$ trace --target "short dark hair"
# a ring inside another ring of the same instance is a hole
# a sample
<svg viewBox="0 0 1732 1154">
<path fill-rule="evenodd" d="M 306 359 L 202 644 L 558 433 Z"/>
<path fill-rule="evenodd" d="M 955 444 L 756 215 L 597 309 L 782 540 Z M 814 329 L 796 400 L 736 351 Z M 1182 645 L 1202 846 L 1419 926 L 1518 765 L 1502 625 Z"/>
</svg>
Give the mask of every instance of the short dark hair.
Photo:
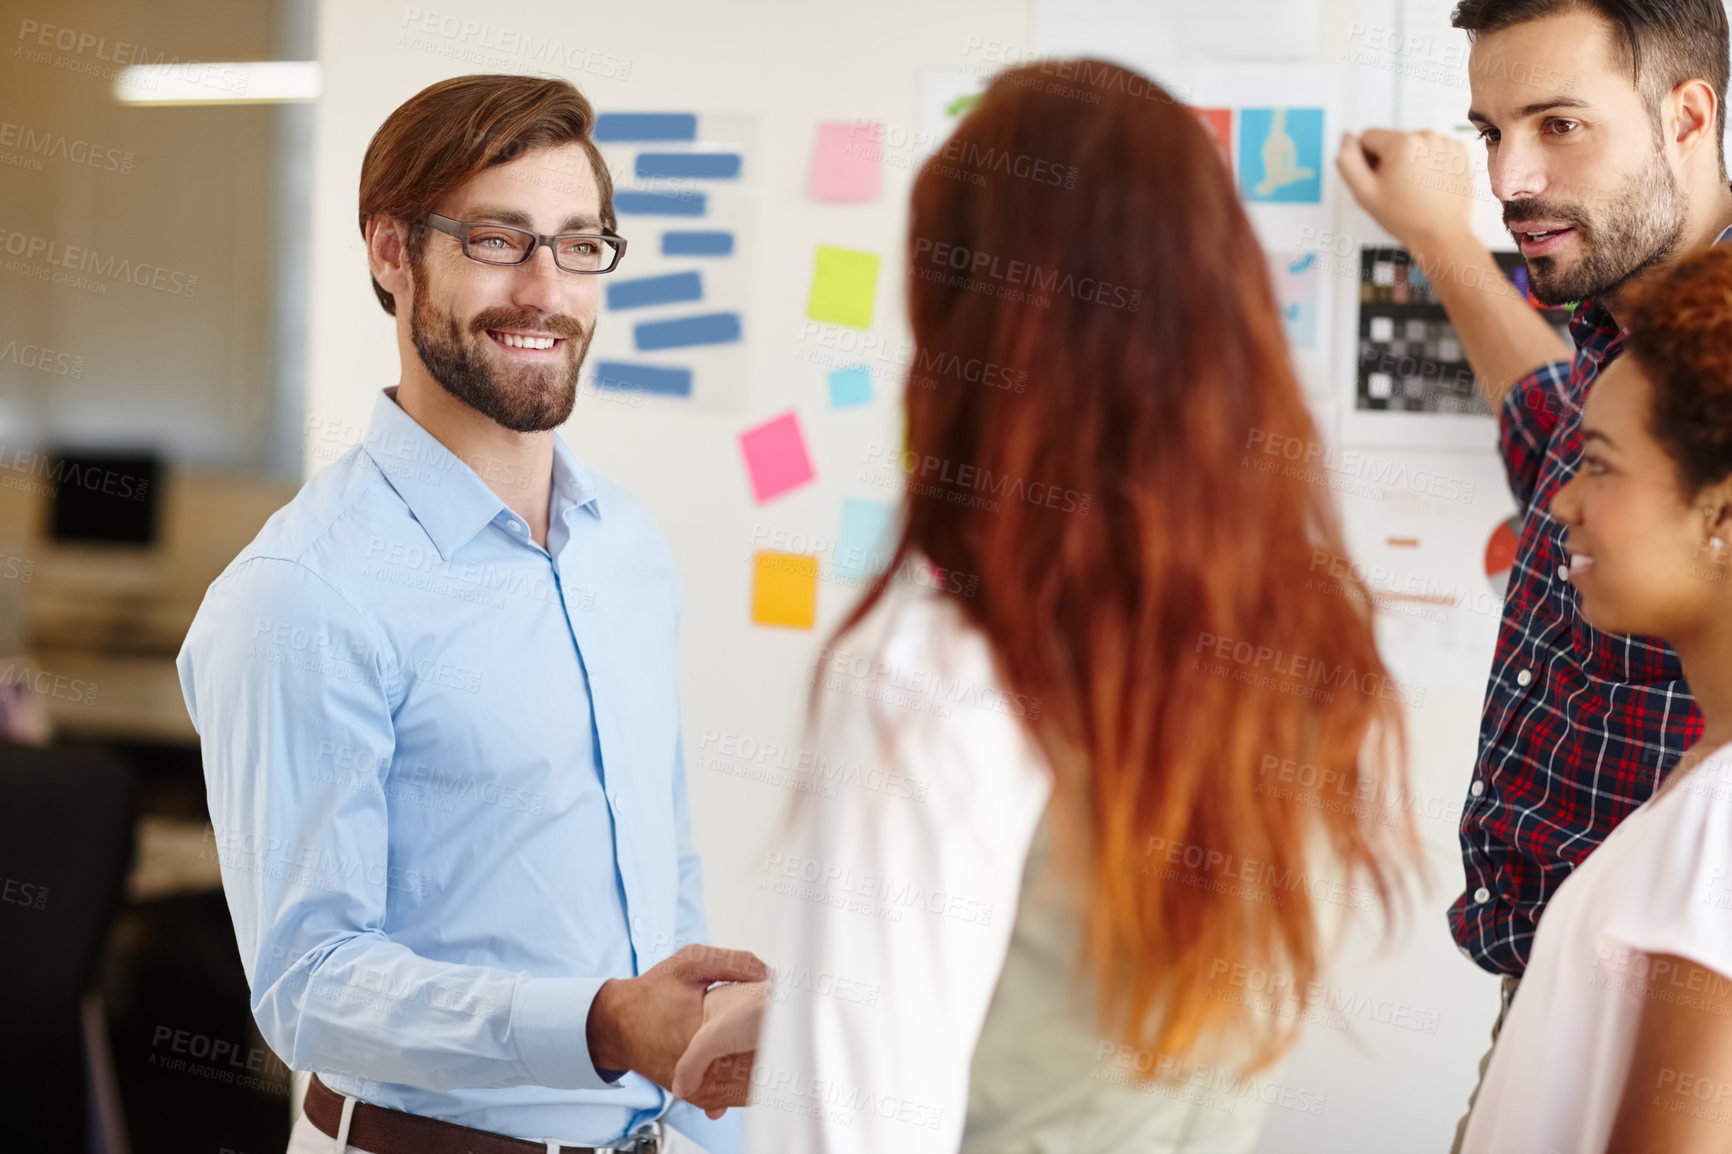
<svg viewBox="0 0 1732 1154">
<path fill-rule="evenodd" d="M 1628 325 L 1627 352 L 1642 369 L 1653 387 L 1648 430 L 1675 461 L 1680 487 L 1687 498 L 1732 475 L 1732 244 L 1717 244 L 1637 278 L 1623 293 L 1619 317 Z"/>
<path fill-rule="evenodd" d="M 381 214 L 411 223 L 407 256 L 412 263 L 419 258 L 429 236 L 420 219 L 445 195 L 485 169 L 512 161 L 535 149 L 581 143 L 599 186 L 601 221 L 610 230 L 615 228 L 611 175 L 592 137 L 596 116 L 590 102 L 571 84 L 563 79 L 505 74 L 479 74 L 454 77 L 427 87 L 395 110 L 374 135 L 363 159 L 359 195 L 359 223 L 364 239 L 369 217 Z M 395 299 L 374 279 L 371 286 L 387 314 L 395 315 Z"/>
<path fill-rule="evenodd" d="M 1724 144 L 1729 64 L 1728 18 L 1721 0 L 1460 0 L 1452 15 L 1452 26 L 1467 31 L 1470 41 L 1478 34 L 1495 32 L 1542 18 L 1578 11 L 1598 15 L 1612 26 L 1616 66 L 1628 70 L 1658 132 L 1660 102 L 1667 93 L 1686 80 L 1703 79 L 1717 94 L 1715 137 L 1720 173 L 1725 174 Z"/>
</svg>

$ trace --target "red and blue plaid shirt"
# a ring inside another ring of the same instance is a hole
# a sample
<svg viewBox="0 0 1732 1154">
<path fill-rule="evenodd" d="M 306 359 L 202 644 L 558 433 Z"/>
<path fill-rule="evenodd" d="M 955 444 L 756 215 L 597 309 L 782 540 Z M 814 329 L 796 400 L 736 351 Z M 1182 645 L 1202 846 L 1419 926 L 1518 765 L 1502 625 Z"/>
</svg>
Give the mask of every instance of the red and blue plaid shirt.
<svg viewBox="0 0 1732 1154">
<path fill-rule="evenodd" d="M 1584 300 L 1570 318 L 1576 358 L 1544 365 L 1520 381 L 1506 398 L 1500 414 L 1500 446 L 1510 486 L 1523 512 L 1523 529 L 1506 596 L 1479 734 L 1479 752 L 1460 826 L 1466 890 L 1449 908 L 1450 928 L 1463 953 L 1488 970 L 1518 976 L 1524 971 L 1538 920 L 1555 889 L 1616 825 L 1652 794 L 1661 776 L 1700 735 L 1703 727 L 1675 653 L 1658 638 L 1604 634 L 1583 621 L 1568 573 L 1564 526 L 1550 515 L 1550 501 L 1580 466 L 1582 408 L 1598 372 L 1621 352 L 1625 336 L 1610 313 L 1596 301 Z"/>
</svg>

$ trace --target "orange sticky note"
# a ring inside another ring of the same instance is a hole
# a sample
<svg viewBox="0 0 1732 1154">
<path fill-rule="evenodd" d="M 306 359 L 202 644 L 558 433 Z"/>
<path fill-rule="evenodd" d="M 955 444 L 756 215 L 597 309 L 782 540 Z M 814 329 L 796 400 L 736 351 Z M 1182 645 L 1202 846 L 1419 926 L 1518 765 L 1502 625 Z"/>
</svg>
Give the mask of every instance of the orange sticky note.
<svg viewBox="0 0 1732 1154">
<path fill-rule="evenodd" d="M 764 551 L 754 553 L 754 566 L 751 619 L 755 624 L 808 629 L 814 628 L 818 571 L 818 558 L 807 555 Z"/>
</svg>

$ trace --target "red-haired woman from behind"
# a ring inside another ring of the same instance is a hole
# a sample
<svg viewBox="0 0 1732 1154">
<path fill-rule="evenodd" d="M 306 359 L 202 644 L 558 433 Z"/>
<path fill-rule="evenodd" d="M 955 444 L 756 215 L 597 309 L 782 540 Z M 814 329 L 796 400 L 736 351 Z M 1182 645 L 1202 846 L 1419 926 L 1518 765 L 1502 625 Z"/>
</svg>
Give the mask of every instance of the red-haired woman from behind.
<svg viewBox="0 0 1732 1154">
<path fill-rule="evenodd" d="M 1255 1143 L 1268 1095 L 1244 1090 L 1291 1045 L 1341 919 L 1354 907 L 1388 909 L 1413 849 L 1412 827 L 1369 799 L 1404 785 L 1401 687 L 1386 676 L 1373 643 L 1370 596 L 1352 574 L 1325 476 L 1292 466 L 1288 449 L 1322 444 L 1296 382 L 1264 258 L 1215 145 L 1195 114 L 1144 77 L 1097 61 L 1062 61 L 1003 72 L 916 178 L 909 226 L 907 295 L 915 349 L 906 389 L 906 448 L 869 459 L 864 480 L 902 485 L 900 533 L 885 569 L 822 652 L 812 687 L 811 792 L 796 809 L 790 845 L 769 855 L 763 882 L 789 923 L 752 1079 L 754 1149 L 796 1151 L 1242 1151 Z"/>
</svg>

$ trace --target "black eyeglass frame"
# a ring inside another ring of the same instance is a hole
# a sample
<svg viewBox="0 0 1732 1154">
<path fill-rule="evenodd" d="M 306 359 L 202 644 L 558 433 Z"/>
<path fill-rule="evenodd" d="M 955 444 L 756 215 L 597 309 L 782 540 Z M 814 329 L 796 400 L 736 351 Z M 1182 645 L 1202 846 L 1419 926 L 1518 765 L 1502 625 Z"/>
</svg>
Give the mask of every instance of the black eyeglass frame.
<svg viewBox="0 0 1732 1154">
<path fill-rule="evenodd" d="M 555 265 L 562 271 L 580 275 L 600 275 L 613 271 L 623 258 L 627 245 L 626 240 L 604 227 L 600 233 L 581 232 L 550 235 L 540 234 L 529 229 L 494 221 L 461 221 L 428 212 L 424 219 L 428 225 L 459 240 L 464 255 L 474 261 L 496 267 L 516 267 L 532 259 L 538 247 L 546 245 L 552 253 Z M 508 262 L 487 259 L 473 255 L 469 250 L 469 230 L 478 227 L 507 229 L 533 238 L 520 260 Z M 607 242 L 613 253 L 613 261 L 604 268 L 592 269 L 571 269 L 560 263 L 556 241 L 575 237 L 589 238 Z"/>
</svg>

